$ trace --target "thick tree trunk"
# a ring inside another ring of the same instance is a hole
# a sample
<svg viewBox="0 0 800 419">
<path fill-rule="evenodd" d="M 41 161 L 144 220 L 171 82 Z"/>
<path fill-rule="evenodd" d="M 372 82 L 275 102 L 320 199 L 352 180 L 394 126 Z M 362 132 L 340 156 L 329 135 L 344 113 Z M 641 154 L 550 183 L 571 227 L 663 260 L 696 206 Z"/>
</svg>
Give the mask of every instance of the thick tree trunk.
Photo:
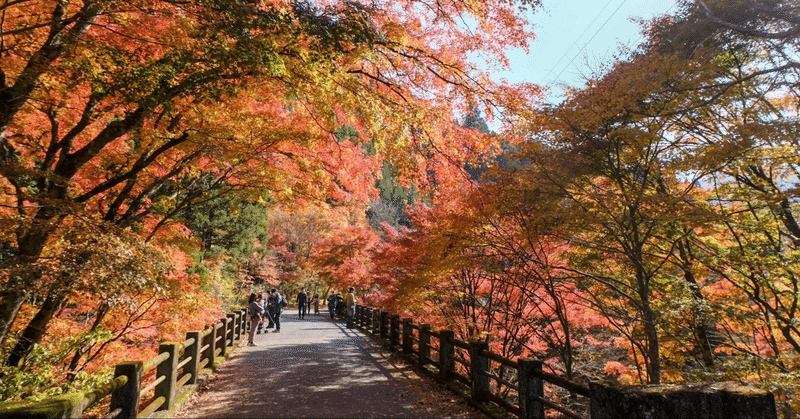
<svg viewBox="0 0 800 419">
<path fill-rule="evenodd" d="M 648 377 L 648 384 L 661 384 L 660 357 L 660 352 L 658 334 L 655 320 L 655 316 L 649 305 L 649 301 L 644 305 L 643 314 L 643 324 L 645 335 L 647 342 L 647 358 L 646 366 Z"/>
<path fill-rule="evenodd" d="M 39 311 L 28 324 L 14 347 L 10 353 L 6 363 L 7 366 L 20 367 L 23 361 L 35 344 L 39 342 L 44 335 L 47 325 L 63 302 L 66 292 L 60 291 L 51 291 L 48 295 Z"/>
<path fill-rule="evenodd" d="M 714 362 L 713 349 L 710 342 L 709 329 L 709 320 L 708 315 L 705 310 L 705 300 L 694 275 L 689 244 L 682 238 L 678 243 L 678 248 L 681 259 L 681 267 L 684 272 L 684 278 L 689 285 L 696 304 L 695 314 L 696 318 L 693 327 L 696 342 L 700 350 L 703 361 L 705 367 L 709 368 L 714 366 Z"/>
<path fill-rule="evenodd" d="M 10 281 L 5 284 L 6 288 L 0 292 L 0 347 L 4 343 L 13 324 L 18 314 L 22 304 L 25 300 L 28 294 L 18 281 Z"/>
<path fill-rule="evenodd" d="M 50 233 L 50 229 L 42 226 L 47 225 L 53 217 L 41 210 L 37 215 L 34 226 L 24 234 L 18 238 L 19 252 L 15 260 L 18 265 L 26 267 L 24 271 L 14 272 L 0 291 L 0 347 L 5 342 L 22 305 L 29 294 L 30 284 L 34 283 L 39 280 L 39 273 L 37 269 L 30 268 L 39 257 L 44 247 L 45 242 Z"/>
</svg>

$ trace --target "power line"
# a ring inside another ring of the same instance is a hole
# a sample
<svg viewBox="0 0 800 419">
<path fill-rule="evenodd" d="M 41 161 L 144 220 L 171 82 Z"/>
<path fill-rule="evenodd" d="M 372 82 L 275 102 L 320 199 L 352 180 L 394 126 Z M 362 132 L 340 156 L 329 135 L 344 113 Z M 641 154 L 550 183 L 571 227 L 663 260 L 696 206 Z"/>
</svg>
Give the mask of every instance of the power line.
<svg viewBox="0 0 800 419">
<path fill-rule="evenodd" d="M 575 40 L 569 48 L 567 48 L 557 62 L 545 74 L 549 75 L 551 74 L 555 74 L 554 71 L 560 62 L 567 56 L 569 52 L 578 42 L 583 36 L 597 20 L 608 7 L 612 2 L 614 0 L 609 0 L 606 4 L 598 13 L 594 18 L 587 26 L 583 31 Z"/>
<path fill-rule="evenodd" d="M 560 77 L 569 66 L 573 64 L 575 59 L 586 49 L 588 45 L 599 33 L 608 23 L 613 17 L 628 0 L 623 0 L 620 4 L 597 31 L 595 33 L 584 45 L 578 52 L 562 70 L 556 77 L 556 78 L 546 85 L 549 88 L 556 82 L 558 81 Z"/>
<path fill-rule="evenodd" d="M 596 32 L 584 45 L 581 49 L 555 78 L 550 83 L 546 84 L 546 87 L 549 88 L 556 82 L 557 82 L 560 77 L 569 66 L 573 64 L 575 59 L 581 54 L 581 52 L 587 48 L 589 43 L 594 39 L 603 28 L 627 1 L 628 0 L 623 0 L 621 4 L 617 8 Z M 670 7 L 664 14 L 668 14 L 681 0 L 676 0 Z M 637 41 L 638 42 L 645 38 L 641 34 Z M 570 49 L 573 47 L 571 45 Z"/>
</svg>

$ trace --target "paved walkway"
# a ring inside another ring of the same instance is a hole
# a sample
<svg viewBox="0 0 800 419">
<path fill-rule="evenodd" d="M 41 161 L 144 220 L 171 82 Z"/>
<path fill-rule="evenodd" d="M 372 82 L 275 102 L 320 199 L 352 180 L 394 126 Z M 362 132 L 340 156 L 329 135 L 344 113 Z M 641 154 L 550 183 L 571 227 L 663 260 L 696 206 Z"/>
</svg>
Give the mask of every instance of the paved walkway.
<svg viewBox="0 0 800 419">
<path fill-rule="evenodd" d="M 428 377 L 420 377 L 404 362 L 383 349 L 360 330 L 346 328 L 343 323 L 330 321 L 328 316 L 308 316 L 301 321 L 287 309 L 282 318 L 282 332 L 256 335 L 256 347 L 241 346 L 220 368 L 201 391 L 184 408 L 178 417 L 205 418 L 253 418 L 258 417 L 281 418 L 285 417 L 302 418 L 330 417 L 365 418 L 448 417 L 457 418 L 486 417 Z"/>
</svg>

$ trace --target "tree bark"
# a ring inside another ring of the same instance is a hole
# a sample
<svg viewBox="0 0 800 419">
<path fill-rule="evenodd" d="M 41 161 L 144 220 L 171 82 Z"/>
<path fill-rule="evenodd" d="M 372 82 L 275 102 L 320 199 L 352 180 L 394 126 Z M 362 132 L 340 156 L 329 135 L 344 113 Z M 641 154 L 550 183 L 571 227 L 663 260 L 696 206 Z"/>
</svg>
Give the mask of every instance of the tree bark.
<svg viewBox="0 0 800 419">
<path fill-rule="evenodd" d="M 38 343 L 45 333 L 47 325 L 63 302 L 67 293 L 64 291 L 60 291 L 51 290 L 38 312 L 28 324 L 14 347 L 10 353 L 6 363 L 6 365 L 14 367 L 20 367 L 27 355 L 36 343 Z"/>
</svg>

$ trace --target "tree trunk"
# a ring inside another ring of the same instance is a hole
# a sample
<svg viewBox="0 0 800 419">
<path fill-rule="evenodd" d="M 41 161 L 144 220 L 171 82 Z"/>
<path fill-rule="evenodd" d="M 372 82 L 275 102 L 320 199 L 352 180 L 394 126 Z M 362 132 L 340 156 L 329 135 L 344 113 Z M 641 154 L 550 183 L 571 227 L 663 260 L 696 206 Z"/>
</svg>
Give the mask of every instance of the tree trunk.
<svg viewBox="0 0 800 419">
<path fill-rule="evenodd" d="M 39 342 L 44 335 L 47 325 L 63 302 L 67 292 L 61 291 L 55 291 L 51 290 L 38 312 L 28 324 L 14 347 L 10 353 L 6 363 L 7 366 L 20 367 L 24 359 L 33 347 L 33 345 Z"/>
<path fill-rule="evenodd" d="M 658 335 L 655 320 L 655 316 L 647 301 L 643 306 L 643 324 L 645 335 L 647 341 L 646 366 L 648 378 L 648 384 L 660 384 L 661 380 L 660 373 L 660 352 Z"/>
<path fill-rule="evenodd" d="M 708 329 L 709 319 L 705 309 L 705 300 L 694 275 L 692 264 L 690 251 L 688 242 L 684 239 L 679 239 L 677 246 L 681 260 L 681 268 L 684 272 L 684 279 L 689 285 L 696 305 L 695 312 L 696 319 L 693 325 L 694 333 L 696 342 L 700 350 L 705 367 L 709 368 L 714 366 L 713 348 L 711 346 L 709 333 Z"/>
<path fill-rule="evenodd" d="M 40 279 L 38 269 L 31 268 L 39 257 L 44 248 L 44 244 L 51 230 L 45 227 L 55 217 L 43 210 L 36 214 L 33 227 L 18 237 L 19 253 L 14 259 L 17 266 L 23 266 L 26 270 L 16 272 L 9 276 L 9 280 L 0 291 L 0 347 L 4 344 L 22 305 L 29 294 L 30 284 L 34 283 Z"/>
</svg>

